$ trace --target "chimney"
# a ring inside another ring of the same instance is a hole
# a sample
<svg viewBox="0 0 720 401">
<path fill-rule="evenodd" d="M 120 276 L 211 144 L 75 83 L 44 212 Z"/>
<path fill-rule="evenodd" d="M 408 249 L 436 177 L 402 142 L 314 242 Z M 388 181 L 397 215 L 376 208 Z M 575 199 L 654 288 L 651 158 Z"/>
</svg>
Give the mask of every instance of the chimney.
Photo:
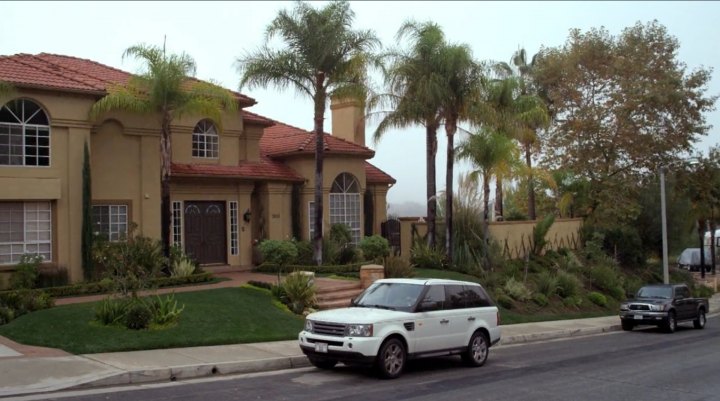
<svg viewBox="0 0 720 401">
<path fill-rule="evenodd" d="M 364 106 L 361 101 L 350 99 L 332 99 L 330 107 L 332 114 L 332 135 L 346 140 L 352 142 L 361 146 L 365 146 L 365 125 Z"/>
</svg>

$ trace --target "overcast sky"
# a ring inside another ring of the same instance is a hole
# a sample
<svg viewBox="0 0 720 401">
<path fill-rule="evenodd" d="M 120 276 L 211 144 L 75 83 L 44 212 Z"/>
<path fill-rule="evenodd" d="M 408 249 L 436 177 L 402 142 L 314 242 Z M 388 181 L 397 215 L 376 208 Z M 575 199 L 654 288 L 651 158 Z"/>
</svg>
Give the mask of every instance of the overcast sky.
<svg viewBox="0 0 720 401">
<path fill-rule="evenodd" d="M 0 6 L 0 54 L 48 52 L 91 59 L 129 72 L 137 72 L 139 66 L 131 60 L 121 60 L 124 49 L 138 43 L 161 45 L 166 34 L 168 51 L 188 52 L 198 65 L 197 78 L 212 79 L 231 89 L 237 89 L 239 79 L 234 60 L 262 44 L 266 26 L 282 8 L 292 8 L 293 2 L 14 2 L 1 1 Z M 587 29 L 604 26 L 614 35 L 638 21 L 645 23 L 655 19 L 668 28 L 669 33 L 679 39 L 681 46 L 677 57 L 691 69 L 702 66 L 715 68 L 708 94 L 720 95 L 720 53 L 715 42 L 720 38 L 720 2 L 677 2 L 655 1 L 631 2 L 445 2 L 421 1 L 417 2 L 351 2 L 356 15 L 356 28 L 374 29 L 385 46 L 395 45 L 395 34 L 403 21 L 410 18 L 420 21 L 432 20 L 442 27 L 449 41 L 469 44 L 477 59 L 508 61 L 515 50 L 523 46 L 531 56 L 543 45 L 552 47 L 564 44 L 571 28 Z M 371 138 L 374 127 L 369 125 L 367 131 L 368 145 L 377 151 L 373 163 L 396 178 L 398 182 L 388 195 L 389 202 L 398 203 L 410 201 L 425 204 L 425 184 L 424 129 L 420 127 L 388 132 L 381 142 L 373 145 Z M 272 87 L 265 90 L 242 91 L 259 102 L 248 110 L 309 130 L 313 127 L 311 100 Z M 709 147 L 720 143 L 720 111 L 707 114 L 708 122 L 716 127 L 696 147 L 705 153 Z M 445 178 L 444 135 L 440 135 L 437 165 L 438 189 L 443 191 Z M 456 165 L 456 172 L 469 170 L 468 164 Z M 329 111 L 325 131 L 330 130 Z"/>
</svg>

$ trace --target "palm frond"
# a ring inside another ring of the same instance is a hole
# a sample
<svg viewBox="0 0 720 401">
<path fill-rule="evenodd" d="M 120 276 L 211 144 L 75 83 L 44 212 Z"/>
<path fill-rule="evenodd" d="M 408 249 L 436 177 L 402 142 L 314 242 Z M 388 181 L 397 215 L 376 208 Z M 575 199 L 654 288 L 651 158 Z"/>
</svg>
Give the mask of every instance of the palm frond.
<svg viewBox="0 0 720 401">
<path fill-rule="evenodd" d="M 145 114 L 152 113 L 157 111 L 149 101 L 147 95 L 133 85 L 123 86 L 116 85 L 108 88 L 108 94 L 93 105 L 90 110 L 90 118 L 95 119 L 102 114 L 113 110 L 117 110 L 141 114 Z"/>
</svg>

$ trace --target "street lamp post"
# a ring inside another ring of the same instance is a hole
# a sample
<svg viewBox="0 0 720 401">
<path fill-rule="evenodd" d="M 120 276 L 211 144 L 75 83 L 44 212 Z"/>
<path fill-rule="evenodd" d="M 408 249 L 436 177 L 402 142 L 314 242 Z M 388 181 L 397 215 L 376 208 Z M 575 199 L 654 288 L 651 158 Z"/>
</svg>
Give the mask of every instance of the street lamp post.
<svg viewBox="0 0 720 401">
<path fill-rule="evenodd" d="M 660 185 L 661 207 L 662 235 L 663 278 L 664 284 L 669 284 L 668 250 L 667 241 L 667 229 L 666 208 L 665 185 L 665 167 L 661 166 L 659 170 L 660 176 Z"/>
</svg>

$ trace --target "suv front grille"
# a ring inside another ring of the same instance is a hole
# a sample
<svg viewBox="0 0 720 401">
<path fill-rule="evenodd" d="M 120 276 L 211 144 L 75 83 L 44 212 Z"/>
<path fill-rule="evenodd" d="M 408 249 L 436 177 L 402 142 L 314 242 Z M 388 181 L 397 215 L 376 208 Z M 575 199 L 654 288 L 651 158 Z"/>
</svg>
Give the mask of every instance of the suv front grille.
<svg viewBox="0 0 720 401">
<path fill-rule="evenodd" d="M 345 330 L 346 326 L 344 324 L 340 324 L 321 322 L 313 322 L 313 333 L 316 334 L 341 337 L 345 335 Z"/>
<path fill-rule="evenodd" d="M 642 310 L 646 311 L 650 310 L 650 309 L 649 305 L 641 304 L 631 304 L 629 307 L 630 310 Z"/>
</svg>

